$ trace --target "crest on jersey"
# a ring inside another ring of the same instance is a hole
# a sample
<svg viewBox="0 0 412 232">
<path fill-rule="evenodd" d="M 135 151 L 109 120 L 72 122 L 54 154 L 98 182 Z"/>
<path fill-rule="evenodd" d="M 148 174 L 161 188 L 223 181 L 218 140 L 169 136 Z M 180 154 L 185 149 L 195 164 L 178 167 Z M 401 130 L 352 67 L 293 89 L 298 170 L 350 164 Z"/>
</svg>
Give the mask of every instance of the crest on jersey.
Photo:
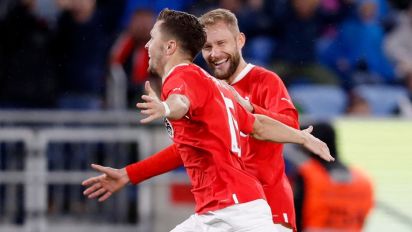
<svg viewBox="0 0 412 232">
<path fill-rule="evenodd" d="M 164 122 L 166 130 L 169 136 L 172 138 L 174 137 L 174 130 L 172 125 L 169 120 L 165 117 L 164 118 Z"/>
</svg>

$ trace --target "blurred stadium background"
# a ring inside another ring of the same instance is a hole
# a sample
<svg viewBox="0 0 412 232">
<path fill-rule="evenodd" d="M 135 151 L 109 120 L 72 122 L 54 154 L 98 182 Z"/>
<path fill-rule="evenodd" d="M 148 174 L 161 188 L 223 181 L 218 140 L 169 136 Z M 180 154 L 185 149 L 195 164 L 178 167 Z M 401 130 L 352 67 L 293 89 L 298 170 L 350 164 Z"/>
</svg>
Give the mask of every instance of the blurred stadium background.
<svg viewBox="0 0 412 232">
<path fill-rule="evenodd" d="M 0 232 L 26 231 L 35 232 L 58 231 L 124 231 L 159 232 L 168 231 L 192 213 L 193 205 L 185 172 L 180 170 L 155 178 L 136 187 L 130 186 L 103 204 L 83 198 L 81 180 L 96 174 L 88 166 L 93 162 L 114 167 L 122 167 L 128 163 L 138 161 L 171 143 L 161 123 L 142 126 L 138 123 L 140 116 L 134 107 L 142 92 L 144 80 L 159 81 L 147 74 L 147 55 L 144 50 L 155 15 L 164 7 L 188 11 L 196 15 L 217 7 L 228 8 L 238 15 L 240 28 L 247 35 L 247 45 L 243 50 L 246 61 L 263 66 L 279 74 L 286 84 L 294 102 L 300 111 L 302 123 L 317 121 L 330 121 L 337 128 L 339 148 L 343 161 L 366 170 L 374 182 L 376 203 L 364 231 L 412 231 L 411 169 L 412 155 L 412 5 L 410 0 L 185 0 L 179 1 L 149 0 L 0 0 Z M 205 66 L 199 56 L 196 63 Z"/>
</svg>

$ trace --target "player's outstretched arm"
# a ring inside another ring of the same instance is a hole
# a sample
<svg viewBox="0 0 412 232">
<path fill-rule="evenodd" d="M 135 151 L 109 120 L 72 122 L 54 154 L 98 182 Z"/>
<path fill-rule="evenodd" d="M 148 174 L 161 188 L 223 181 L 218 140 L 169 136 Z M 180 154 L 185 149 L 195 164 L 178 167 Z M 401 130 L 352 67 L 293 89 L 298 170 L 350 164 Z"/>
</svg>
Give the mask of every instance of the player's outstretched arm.
<svg viewBox="0 0 412 232">
<path fill-rule="evenodd" d="M 294 143 L 302 145 L 315 154 L 316 154 L 326 161 L 334 161 L 334 159 L 331 155 L 329 149 L 325 143 L 317 138 L 310 134 L 314 127 L 310 127 L 304 130 L 297 130 L 281 123 L 275 120 L 263 115 L 255 114 L 256 121 L 254 122 L 252 136 L 257 139 L 283 143 Z"/>
<path fill-rule="evenodd" d="M 95 164 L 92 164 L 91 167 L 102 174 L 98 176 L 89 178 L 82 182 L 83 186 L 87 187 L 83 194 L 91 199 L 96 198 L 101 202 L 106 200 L 114 193 L 118 191 L 128 184 L 130 180 L 125 169 L 125 168 L 120 169 L 116 169 Z"/>
<path fill-rule="evenodd" d="M 149 179 L 155 176 L 168 172 L 177 168 L 184 164 L 174 144 L 145 159 L 135 163 L 127 165 L 125 168 L 119 169 L 115 169 L 94 164 L 91 167 L 104 174 L 94 177 L 92 177 L 82 182 L 82 185 L 87 187 L 83 194 L 90 198 L 100 197 L 98 201 L 104 201 L 110 197 L 113 193 L 118 191 L 130 182 L 133 184 L 138 184 L 145 180 Z"/>
<path fill-rule="evenodd" d="M 163 102 L 159 99 L 154 91 L 151 87 L 149 81 L 146 81 L 145 85 L 145 89 L 147 94 L 142 96 L 143 102 L 136 105 L 140 110 L 142 114 L 147 115 L 147 117 L 141 120 L 141 123 L 148 123 L 157 119 L 164 117 L 171 119 L 179 119 L 183 117 L 188 112 L 190 103 L 188 99 L 184 95 L 176 94 L 172 94 Z"/>
<path fill-rule="evenodd" d="M 146 180 L 151 178 L 173 170 L 183 165 L 183 162 L 174 143 L 172 145 L 143 160 L 126 166 L 126 171 L 130 180 L 131 184 L 138 184 Z"/>
</svg>

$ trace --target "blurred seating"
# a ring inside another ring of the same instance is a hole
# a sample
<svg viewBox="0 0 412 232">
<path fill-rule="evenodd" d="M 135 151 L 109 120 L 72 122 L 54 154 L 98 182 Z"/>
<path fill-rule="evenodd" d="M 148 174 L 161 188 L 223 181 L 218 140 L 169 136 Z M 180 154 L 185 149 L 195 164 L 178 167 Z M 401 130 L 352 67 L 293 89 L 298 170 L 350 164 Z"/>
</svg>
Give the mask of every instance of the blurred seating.
<svg viewBox="0 0 412 232">
<path fill-rule="evenodd" d="M 378 85 L 362 85 L 355 87 L 353 91 L 358 95 L 365 99 L 369 104 L 371 108 L 373 115 L 378 116 L 388 116 L 394 113 L 394 111 L 398 106 L 400 99 L 407 98 L 407 92 L 405 88 L 400 86 Z"/>
<path fill-rule="evenodd" d="M 328 118 L 338 116 L 344 113 L 347 101 L 347 97 L 344 91 L 339 87 L 331 85 L 297 85 L 289 87 L 289 92 L 295 104 L 302 109 L 303 113 L 307 114 L 312 117 L 317 118 Z"/>
</svg>

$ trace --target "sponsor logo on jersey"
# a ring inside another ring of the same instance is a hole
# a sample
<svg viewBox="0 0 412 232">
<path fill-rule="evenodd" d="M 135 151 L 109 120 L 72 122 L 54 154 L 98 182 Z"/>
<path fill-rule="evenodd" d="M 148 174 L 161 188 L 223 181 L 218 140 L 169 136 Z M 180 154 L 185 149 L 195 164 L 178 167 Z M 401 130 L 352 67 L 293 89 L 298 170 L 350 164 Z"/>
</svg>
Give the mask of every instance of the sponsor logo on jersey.
<svg viewBox="0 0 412 232">
<path fill-rule="evenodd" d="M 181 92 L 181 87 L 177 87 L 175 88 L 170 92 Z"/>
<path fill-rule="evenodd" d="M 289 99 L 282 97 L 281 100 L 285 101 L 290 102 L 290 99 Z"/>
<path fill-rule="evenodd" d="M 172 139 L 174 136 L 174 130 L 172 125 L 169 120 L 165 117 L 164 120 L 165 127 L 168 134 Z"/>
</svg>

